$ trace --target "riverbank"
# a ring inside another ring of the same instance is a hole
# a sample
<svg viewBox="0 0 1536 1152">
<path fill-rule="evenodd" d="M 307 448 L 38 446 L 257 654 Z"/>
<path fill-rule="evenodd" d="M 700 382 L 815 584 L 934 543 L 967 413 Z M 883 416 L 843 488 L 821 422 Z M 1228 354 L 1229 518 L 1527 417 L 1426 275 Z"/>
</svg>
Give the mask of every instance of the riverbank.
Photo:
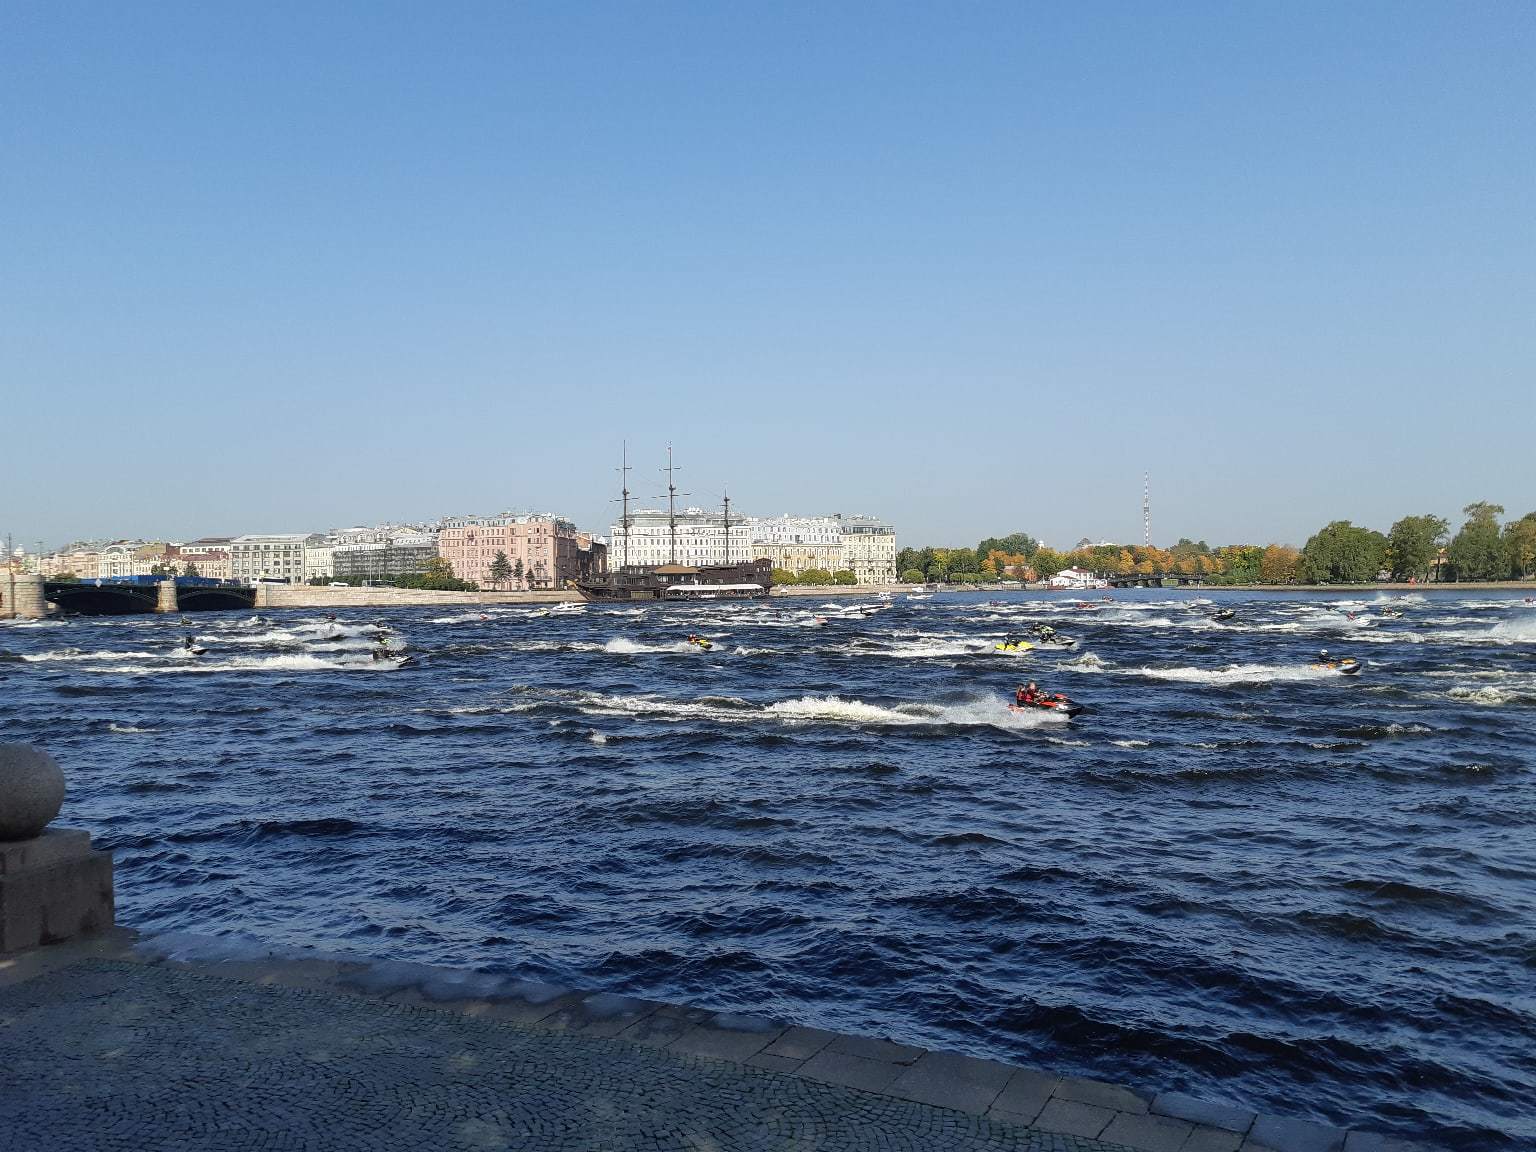
<svg viewBox="0 0 1536 1152">
<path fill-rule="evenodd" d="M 62 1147 L 146 1150 L 199 1144 L 341 1149 L 747 1149 L 816 1147 L 824 1152 L 898 1147 L 976 1152 L 1412 1152 L 1416 1145 L 1168 1092 L 1157 1093 L 780 1021 L 448 968 L 306 952 L 182 934 L 146 938 L 121 928 L 101 937 L 0 957 L 0 1056 L 11 1092 L 0 1096 L 0 1126 L 14 1152 L 47 1152 Z"/>
</svg>

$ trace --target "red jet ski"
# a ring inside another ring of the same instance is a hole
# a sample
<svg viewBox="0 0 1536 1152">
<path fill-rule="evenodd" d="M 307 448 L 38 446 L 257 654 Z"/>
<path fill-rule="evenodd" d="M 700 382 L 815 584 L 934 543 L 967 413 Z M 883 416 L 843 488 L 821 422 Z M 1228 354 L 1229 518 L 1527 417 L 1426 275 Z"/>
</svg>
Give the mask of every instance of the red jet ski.
<svg viewBox="0 0 1536 1152">
<path fill-rule="evenodd" d="M 1028 712 L 1040 710 L 1062 714 L 1070 718 L 1078 715 L 1085 711 L 1085 706 L 1070 700 L 1064 694 L 1042 694 L 1036 697 L 1034 701 L 1027 703 L 1010 703 L 1008 706 L 1011 711 L 1020 712 Z"/>
</svg>

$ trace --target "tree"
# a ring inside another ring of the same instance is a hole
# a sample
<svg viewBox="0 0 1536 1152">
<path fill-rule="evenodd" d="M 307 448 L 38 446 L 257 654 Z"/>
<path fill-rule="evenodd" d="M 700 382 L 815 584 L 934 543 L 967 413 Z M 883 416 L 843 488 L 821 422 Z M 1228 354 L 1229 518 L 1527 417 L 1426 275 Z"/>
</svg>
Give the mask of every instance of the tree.
<svg viewBox="0 0 1536 1152">
<path fill-rule="evenodd" d="M 1301 554 L 1305 576 L 1314 583 L 1363 583 L 1377 579 L 1386 555 L 1387 539 L 1381 533 L 1353 525 L 1347 520 L 1332 522 L 1309 539 Z"/>
<path fill-rule="evenodd" d="M 1040 547 L 1033 556 L 1033 563 L 1041 579 L 1048 579 L 1063 569 L 1069 566 L 1069 557 L 1048 548 Z"/>
<path fill-rule="evenodd" d="M 1506 574 L 1506 550 L 1500 536 L 1498 518 L 1504 511 L 1502 506 L 1479 501 L 1463 508 L 1466 521 L 1449 546 L 1449 559 L 1455 581 L 1498 579 Z"/>
<path fill-rule="evenodd" d="M 512 578 L 514 569 L 504 550 L 497 550 L 494 555 L 493 560 L 488 571 L 488 575 L 491 582 L 496 585 L 503 585 Z"/>
<path fill-rule="evenodd" d="M 914 584 L 919 584 L 925 582 L 925 575 L 920 569 L 914 568 L 907 568 L 901 572 L 901 579 L 903 583 Z"/>
<path fill-rule="evenodd" d="M 832 583 L 836 585 L 841 585 L 848 586 L 857 584 L 857 578 L 855 573 L 851 570 L 844 569 L 832 573 Z"/>
<path fill-rule="evenodd" d="M 1289 546 L 1273 544 L 1266 547 L 1263 552 L 1259 570 L 1259 580 L 1266 584 L 1290 584 L 1296 581 L 1299 556 L 1297 550 Z"/>
<path fill-rule="evenodd" d="M 796 577 L 794 573 L 789 570 L 782 568 L 773 568 L 771 574 L 771 579 L 775 585 L 786 585 L 796 583 Z"/>
<path fill-rule="evenodd" d="M 1508 562 L 1508 573 L 1515 578 L 1524 579 L 1536 574 L 1536 512 L 1531 512 L 1518 520 L 1508 523 L 1505 527 L 1503 536 Z"/>
<path fill-rule="evenodd" d="M 522 585 L 524 582 L 524 563 L 520 557 L 515 563 L 513 567 L 513 575 L 518 584 Z"/>
<path fill-rule="evenodd" d="M 199 577 L 200 575 L 195 562 L 188 561 L 183 568 L 183 575 L 186 577 Z"/>
<path fill-rule="evenodd" d="M 1431 515 L 1403 517 L 1393 524 L 1388 536 L 1388 561 L 1393 580 L 1404 581 L 1410 579 L 1426 580 L 1450 526 L 1445 519 Z"/>
<path fill-rule="evenodd" d="M 810 568 L 802 572 L 795 582 L 805 585 L 827 585 L 833 582 L 832 574 L 827 570 L 815 568 Z"/>
</svg>

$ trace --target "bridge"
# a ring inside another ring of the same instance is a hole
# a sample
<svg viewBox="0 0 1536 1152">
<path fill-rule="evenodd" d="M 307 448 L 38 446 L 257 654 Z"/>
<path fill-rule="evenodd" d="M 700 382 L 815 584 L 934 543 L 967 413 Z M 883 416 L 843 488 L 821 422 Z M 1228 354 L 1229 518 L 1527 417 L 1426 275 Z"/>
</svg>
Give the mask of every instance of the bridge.
<svg viewBox="0 0 1536 1152">
<path fill-rule="evenodd" d="M 81 581 L 47 581 L 31 574 L 0 578 L 0 617 L 39 618 L 46 614 L 48 602 L 62 612 L 86 615 L 119 615 L 149 613 L 173 614 L 184 612 L 251 609 L 255 601 L 255 588 L 233 582 L 194 577 L 139 576 Z"/>
</svg>

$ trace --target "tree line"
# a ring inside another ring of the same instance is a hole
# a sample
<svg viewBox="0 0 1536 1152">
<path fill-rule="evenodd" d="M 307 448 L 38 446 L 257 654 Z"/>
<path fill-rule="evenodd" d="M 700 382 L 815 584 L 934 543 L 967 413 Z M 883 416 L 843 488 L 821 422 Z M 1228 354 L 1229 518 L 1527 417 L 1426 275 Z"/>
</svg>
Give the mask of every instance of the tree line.
<svg viewBox="0 0 1536 1152">
<path fill-rule="evenodd" d="M 968 583 L 1045 579 L 1071 566 L 1106 575 L 1180 574 L 1200 577 L 1211 585 L 1339 583 L 1361 583 L 1389 579 L 1397 581 L 1471 581 L 1531 578 L 1536 572 L 1536 511 L 1501 525 L 1504 507 L 1479 501 L 1464 508 L 1465 522 L 1453 538 L 1448 520 L 1432 515 L 1402 517 L 1385 534 L 1344 521 L 1334 521 L 1315 533 L 1300 550 L 1284 544 L 1231 544 L 1211 548 L 1206 542 L 1183 539 L 1168 549 L 1141 545 L 1102 544 L 1062 552 L 1047 548 L 1026 533 L 984 539 L 974 547 L 901 549 L 895 562 L 901 581 L 908 583 Z"/>
</svg>

